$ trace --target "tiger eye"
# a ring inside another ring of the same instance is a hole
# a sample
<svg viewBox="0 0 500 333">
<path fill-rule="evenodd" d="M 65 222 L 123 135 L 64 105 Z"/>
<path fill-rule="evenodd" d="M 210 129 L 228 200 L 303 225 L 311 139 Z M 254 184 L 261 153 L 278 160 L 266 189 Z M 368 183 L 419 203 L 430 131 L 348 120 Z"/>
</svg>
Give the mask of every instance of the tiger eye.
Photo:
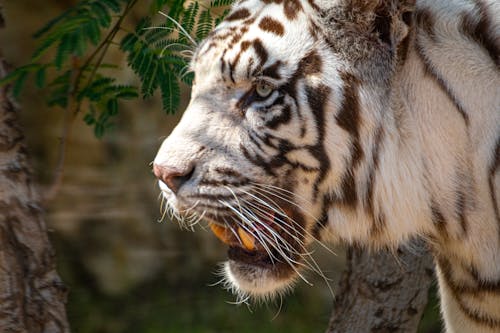
<svg viewBox="0 0 500 333">
<path fill-rule="evenodd" d="M 261 97 L 264 98 L 268 97 L 273 91 L 273 87 L 271 85 L 261 82 L 263 83 L 258 83 L 255 88 L 256 93 Z"/>
</svg>

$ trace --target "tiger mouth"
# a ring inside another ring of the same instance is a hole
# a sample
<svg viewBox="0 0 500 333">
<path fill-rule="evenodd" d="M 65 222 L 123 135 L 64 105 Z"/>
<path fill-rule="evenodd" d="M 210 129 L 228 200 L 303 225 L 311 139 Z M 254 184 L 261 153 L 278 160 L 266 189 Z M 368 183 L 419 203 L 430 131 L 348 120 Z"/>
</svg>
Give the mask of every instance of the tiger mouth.
<svg viewBox="0 0 500 333">
<path fill-rule="evenodd" d="M 261 219 L 257 225 L 250 226 L 235 222 L 230 224 L 226 223 L 222 224 L 211 219 L 209 225 L 212 232 L 218 239 L 228 246 L 228 258 L 233 261 L 263 268 L 279 268 L 288 267 L 297 261 L 296 259 L 298 251 L 298 241 L 301 237 L 294 227 L 290 227 L 291 213 L 285 211 L 282 213 L 268 212 L 265 217 Z"/>
</svg>

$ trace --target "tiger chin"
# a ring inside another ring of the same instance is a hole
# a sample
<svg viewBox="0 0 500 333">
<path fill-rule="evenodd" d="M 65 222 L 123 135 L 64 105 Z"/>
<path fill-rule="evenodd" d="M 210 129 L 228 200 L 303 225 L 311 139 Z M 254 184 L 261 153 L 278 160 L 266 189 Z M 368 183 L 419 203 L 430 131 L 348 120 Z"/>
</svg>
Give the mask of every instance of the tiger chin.
<svg viewBox="0 0 500 333">
<path fill-rule="evenodd" d="M 447 332 L 500 332 L 500 326 L 500 136 L 500 50 L 500 7 L 497 0 L 337 0 L 333 1 L 303 0 L 245 0 L 236 2 L 228 16 L 196 49 L 190 66 L 195 75 L 190 102 L 180 122 L 159 149 L 153 168 L 169 210 L 190 226 L 204 219 L 215 236 L 227 244 L 229 261 L 223 266 L 227 284 L 238 294 L 263 300 L 285 292 L 303 275 L 305 269 L 318 271 L 307 247 L 315 240 L 361 245 L 368 248 L 395 247 L 416 236 L 427 240 L 435 259 L 442 312 Z"/>
</svg>

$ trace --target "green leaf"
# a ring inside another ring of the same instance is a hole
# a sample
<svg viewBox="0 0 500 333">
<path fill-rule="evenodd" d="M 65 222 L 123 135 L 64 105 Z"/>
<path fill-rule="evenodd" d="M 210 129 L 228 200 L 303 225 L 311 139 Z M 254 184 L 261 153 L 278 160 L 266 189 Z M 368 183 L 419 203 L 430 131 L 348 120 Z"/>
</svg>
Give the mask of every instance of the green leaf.
<svg viewBox="0 0 500 333">
<path fill-rule="evenodd" d="M 119 2 L 116 0 L 100 0 L 103 4 L 110 8 L 110 9 L 116 13 L 118 13 L 121 11 L 121 7 Z"/>
<path fill-rule="evenodd" d="M 101 31 L 97 21 L 91 21 L 81 27 L 84 33 L 87 38 L 93 45 L 97 45 L 100 42 L 101 38 Z"/>
<path fill-rule="evenodd" d="M 147 28 L 150 28 L 152 23 L 150 17 L 145 17 L 141 19 L 137 25 L 135 31 L 138 36 L 142 36 L 143 35 L 147 32 Z"/>
<path fill-rule="evenodd" d="M 46 82 L 46 73 L 47 67 L 45 66 L 43 66 L 36 72 L 35 77 L 35 83 L 38 88 L 41 88 L 45 86 Z"/>
<path fill-rule="evenodd" d="M 106 108 L 110 116 L 115 116 L 118 112 L 118 103 L 117 99 L 111 99 L 107 101 Z"/>
<path fill-rule="evenodd" d="M 168 13 L 168 17 L 169 16 L 175 20 L 178 20 L 181 14 L 184 10 L 184 5 L 186 1 L 184 0 L 174 0 L 170 5 L 170 9 Z M 170 20 L 169 22 L 169 26 L 173 26 L 173 24 Z"/>
<path fill-rule="evenodd" d="M 94 135 L 98 138 L 102 138 L 104 136 L 105 128 L 104 124 L 99 122 L 96 122 L 95 124 L 94 131 Z"/>
<path fill-rule="evenodd" d="M 235 0 L 215 0 L 210 2 L 210 7 L 216 7 L 227 6 L 231 5 L 234 1 Z"/>
<path fill-rule="evenodd" d="M 84 122 L 88 125 L 92 125 L 95 124 L 96 120 L 93 114 L 89 112 L 90 113 L 85 114 L 83 118 Z"/>
<path fill-rule="evenodd" d="M 138 43 L 139 42 L 139 38 L 134 34 L 133 33 L 129 33 L 123 38 L 120 44 L 121 49 L 126 52 L 130 52 L 134 51 L 135 47 Z"/>
<path fill-rule="evenodd" d="M 196 38 L 199 42 L 200 41 L 207 37 L 207 36 L 211 31 L 213 27 L 213 23 L 212 16 L 210 10 L 204 10 L 201 14 L 198 20 L 196 34 Z"/>
<path fill-rule="evenodd" d="M 54 34 L 42 40 L 35 51 L 34 52 L 31 58 L 33 62 L 37 61 L 51 46 L 60 41 L 60 35 L 56 34 Z"/>
<path fill-rule="evenodd" d="M 199 3 L 196 1 L 190 4 L 184 13 L 183 18 L 182 16 L 181 24 L 185 31 L 189 34 L 192 32 L 195 24 L 197 13 L 198 15 L 199 7 Z M 187 38 L 186 36 L 180 35 L 184 38 L 179 38 L 182 39 Z"/>
<path fill-rule="evenodd" d="M 14 83 L 12 87 L 12 93 L 14 97 L 18 98 L 25 83 L 28 76 L 28 72 L 22 72 Z"/>
<path fill-rule="evenodd" d="M 150 45 L 156 43 L 162 39 L 163 38 L 165 38 L 171 34 L 172 34 L 173 28 L 169 27 L 164 24 L 162 25 L 156 26 L 155 28 L 148 31 L 144 36 L 146 43 Z"/>
<path fill-rule="evenodd" d="M 54 63 L 57 69 L 61 69 L 63 65 L 63 64 L 67 59 L 71 52 L 74 50 L 75 46 L 75 40 L 72 35 L 68 34 L 64 35 L 62 39 L 61 39 L 55 55 Z"/>
<path fill-rule="evenodd" d="M 139 95 L 136 87 L 128 86 L 116 86 L 116 93 L 114 97 L 128 100 L 137 98 Z"/>
<path fill-rule="evenodd" d="M 112 22 L 112 18 L 108 11 L 108 7 L 107 9 L 101 2 L 97 1 L 90 4 L 91 8 L 91 9 L 94 14 L 97 18 L 97 20 L 99 24 L 102 28 L 108 28 Z"/>
<path fill-rule="evenodd" d="M 164 64 L 163 73 L 164 77 L 159 82 L 160 86 L 163 105 L 163 109 L 166 113 L 171 114 L 175 113 L 180 103 L 180 88 L 178 83 L 175 77 L 170 69 Z"/>
<path fill-rule="evenodd" d="M 72 53 L 79 56 L 80 57 L 84 57 L 87 50 L 87 44 L 85 40 L 85 37 L 83 33 L 75 33 L 77 34 L 73 34 L 73 40 Z"/>
<path fill-rule="evenodd" d="M 154 92 L 158 86 L 158 82 L 157 77 L 159 65 L 158 66 L 159 61 L 158 60 L 154 60 L 150 62 L 150 65 L 147 71 L 147 73 L 145 73 L 144 78 L 142 84 L 142 93 L 144 97 L 144 98 L 152 96 Z"/>
</svg>

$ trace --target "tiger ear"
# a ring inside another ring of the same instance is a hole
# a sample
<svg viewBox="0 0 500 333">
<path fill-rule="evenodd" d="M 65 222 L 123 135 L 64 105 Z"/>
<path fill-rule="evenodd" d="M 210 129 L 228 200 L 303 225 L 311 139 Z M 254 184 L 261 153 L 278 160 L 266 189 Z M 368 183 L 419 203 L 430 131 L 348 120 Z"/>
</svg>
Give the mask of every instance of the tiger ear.
<svg viewBox="0 0 500 333">
<path fill-rule="evenodd" d="M 412 14 L 415 8 L 415 4 L 416 0 L 352 0 L 352 6 L 364 13 L 365 17 L 370 18 L 370 25 L 373 32 L 377 33 L 381 41 L 393 47 L 397 47 L 405 38 L 408 34 L 412 25 Z"/>
</svg>

